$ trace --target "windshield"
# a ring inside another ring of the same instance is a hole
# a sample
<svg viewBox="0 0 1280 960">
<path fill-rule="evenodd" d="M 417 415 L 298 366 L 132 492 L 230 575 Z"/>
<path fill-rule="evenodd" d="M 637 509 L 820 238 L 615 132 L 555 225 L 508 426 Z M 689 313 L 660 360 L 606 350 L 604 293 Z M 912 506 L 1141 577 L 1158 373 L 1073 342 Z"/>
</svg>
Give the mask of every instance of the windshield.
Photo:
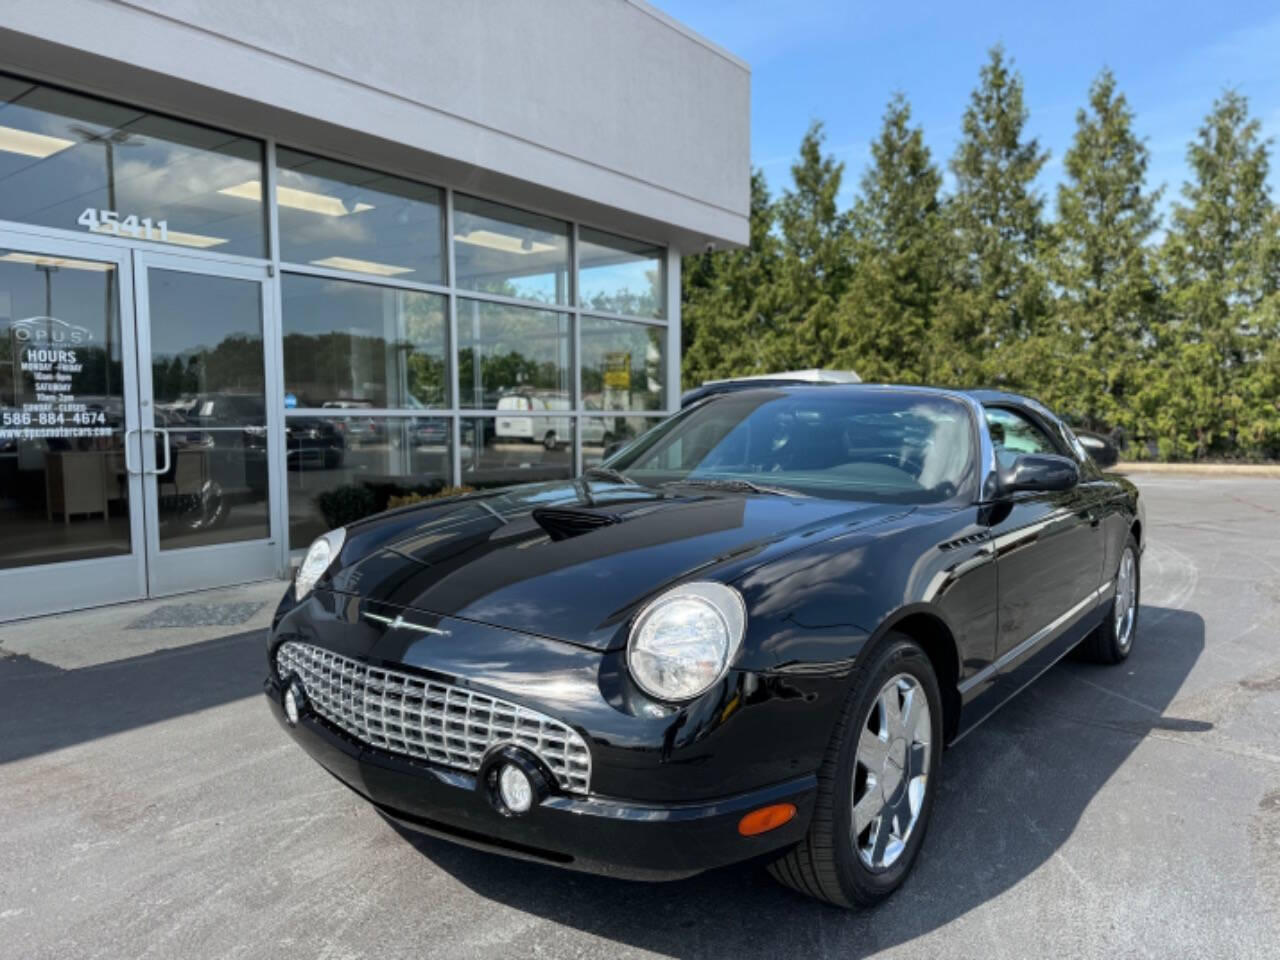
<svg viewBox="0 0 1280 960">
<path fill-rule="evenodd" d="M 610 459 L 606 465 L 640 483 L 701 482 L 745 483 L 815 496 L 919 504 L 936 503 L 955 497 L 970 476 L 973 447 L 973 427 L 968 410 L 957 400 L 908 392 L 816 389 L 798 391 L 759 390 L 715 396 L 656 427 Z"/>
</svg>

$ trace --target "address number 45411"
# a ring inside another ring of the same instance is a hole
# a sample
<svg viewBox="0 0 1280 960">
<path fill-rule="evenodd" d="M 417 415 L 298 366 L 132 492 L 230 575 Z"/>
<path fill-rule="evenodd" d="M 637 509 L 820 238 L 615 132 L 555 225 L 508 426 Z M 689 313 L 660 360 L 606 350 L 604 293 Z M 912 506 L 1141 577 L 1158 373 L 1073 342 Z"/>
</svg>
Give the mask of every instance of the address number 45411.
<svg viewBox="0 0 1280 960">
<path fill-rule="evenodd" d="M 140 218 L 135 215 L 129 215 L 121 219 L 116 211 L 86 208 L 77 219 L 77 223 L 93 232 L 153 240 L 168 241 L 168 229 L 167 220 L 154 221 L 150 218 Z"/>
</svg>

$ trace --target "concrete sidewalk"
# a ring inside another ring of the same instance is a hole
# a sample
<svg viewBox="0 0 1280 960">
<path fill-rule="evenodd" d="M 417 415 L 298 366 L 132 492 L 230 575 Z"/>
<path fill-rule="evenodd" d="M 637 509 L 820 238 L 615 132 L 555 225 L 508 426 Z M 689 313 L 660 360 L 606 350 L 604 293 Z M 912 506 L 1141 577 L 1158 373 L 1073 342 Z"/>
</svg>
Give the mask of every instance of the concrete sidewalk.
<svg viewBox="0 0 1280 960">
<path fill-rule="evenodd" d="M 1107 471 L 1123 475 L 1148 473 L 1214 476 L 1265 477 L 1280 478 L 1280 463 L 1203 463 L 1181 462 L 1129 461 L 1121 461 Z"/>
<path fill-rule="evenodd" d="M 288 583 L 282 580 L 270 580 L 152 600 L 126 603 L 0 624 L 0 658 L 23 656 L 58 669 L 73 670 L 155 653 L 160 650 L 200 643 L 238 633 L 266 629 Z"/>
</svg>

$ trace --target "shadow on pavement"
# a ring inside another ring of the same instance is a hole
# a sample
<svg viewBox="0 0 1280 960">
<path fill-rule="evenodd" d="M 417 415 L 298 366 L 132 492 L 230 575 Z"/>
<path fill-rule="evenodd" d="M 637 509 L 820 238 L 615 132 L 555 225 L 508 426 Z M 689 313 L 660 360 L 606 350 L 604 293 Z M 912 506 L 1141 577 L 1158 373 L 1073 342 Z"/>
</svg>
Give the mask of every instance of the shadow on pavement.
<svg viewBox="0 0 1280 960">
<path fill-rule="evenodd" d="M 1012 887 L 1047 862 L 1073 832 L 1085 808 L 1151 730 L 1205 731 L 1210 725 L 1163 715 L 1204 648 L 1205 622 L 1194 612 L 1143 606 L 1143 631 L 1128 662 L 1118 667 L 1099 667 L 1068 659 L 1055 667 L 944 756 L 942 789 L 923 852 L 911 878 L 896 895 L 873 911 L 846 912 L 811 901 L 774 884 L 759 864 L 740 865 L 674 883 L 649 885 L 589 876 L 469 850 L 432 838 L 403 833 L 420 852 L 481 896 L 624 945 L 675 957 L 768 957 L 834 953 L 851 957 L 893 947 L 953 921 Z"/>
<path fill-rule="evenodd" d="M 74 670 L 64 670 L 21 655 L 0 660 L 0 765 L 245 698 L 259 691 L 266 671 L 265 631 L 255 630 Z"/>
</svg>

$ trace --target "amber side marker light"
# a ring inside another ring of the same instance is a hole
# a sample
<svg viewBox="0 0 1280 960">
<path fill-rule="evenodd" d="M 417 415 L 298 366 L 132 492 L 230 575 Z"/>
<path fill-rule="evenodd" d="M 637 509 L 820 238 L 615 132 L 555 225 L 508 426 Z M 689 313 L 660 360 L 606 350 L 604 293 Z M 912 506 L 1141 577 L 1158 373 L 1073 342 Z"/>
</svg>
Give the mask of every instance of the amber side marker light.
<svg viewBox="0 0 1280 960">
<path fill-rule="evenodd" d="M 740 821 L 738 827 L 739 833 L 744 836 L 754 836 L 767 832 L 783 825 L 793 819 L 796 814 L 796 807 L 790 803 L 780 803 L 761 808 L 745 815 Z"/>
</svg>

